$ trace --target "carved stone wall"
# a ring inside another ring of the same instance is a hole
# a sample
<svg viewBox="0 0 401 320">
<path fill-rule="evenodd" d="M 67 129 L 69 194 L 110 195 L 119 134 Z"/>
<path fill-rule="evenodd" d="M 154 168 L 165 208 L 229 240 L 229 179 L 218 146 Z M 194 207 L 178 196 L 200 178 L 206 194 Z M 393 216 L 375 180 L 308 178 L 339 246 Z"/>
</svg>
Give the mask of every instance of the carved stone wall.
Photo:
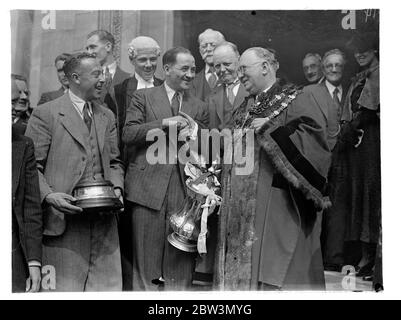
<svg viewBox="0 0 401 320">
<path fill-rule="evenodd" d="M 105 30 L 109 32 L 114 36 L 115 42 L 114 52 L 114 56 L 118 63 L 120 63 L 121 57 L 121 50 L 122 30 L 122 26 L 123 14 L 121 10 L 114 10 L 110 11 L 99 11 L 98 18 L 98 28 Z"/>
</svg>

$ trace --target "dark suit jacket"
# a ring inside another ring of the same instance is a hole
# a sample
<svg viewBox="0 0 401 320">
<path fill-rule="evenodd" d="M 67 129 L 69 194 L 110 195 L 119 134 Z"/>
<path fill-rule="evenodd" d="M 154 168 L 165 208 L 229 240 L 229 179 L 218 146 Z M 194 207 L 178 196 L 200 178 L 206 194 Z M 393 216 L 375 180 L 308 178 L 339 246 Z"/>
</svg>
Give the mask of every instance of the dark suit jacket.
<svg viewBox="0 0 401 320">
<path fill-rule="evenodd" d="M 64 88 L 62 87 L 55 91 L 47 92 L 46 92 L 42 94 L 39 101 L 37 105 L 40 105 L 45 103 L 56 99 L 60 97 L 64 94 Z"/>
<path fill-rule="evenodd" d="M 12 213 L 14 216 L 13 222 L 16 221 L 18 225 L 13 225 L 13 230 L 18 231 L 18 239 L 21 246 L 24 257 L 26 263 L 31 260 L 36 260 L 41 262 L 42 258 L 42 209 L 40 204 L 40 200 L 38 176 L 34 152 L 34 145 L 30 138 L 17 134 L 13 127 L 12 140 Z M 19 243 L 13 243 L 13 248 L 17 247 Z"/>
<path fill-rule="evenodd" d="M 74 188 L 81 178 L 86 166 L 88 145 L 82 134 L 82 127 L 85 127 L 83 120 L 75 109 L 67 93 L 59 98 L 35 108 L 28 123 L 26 133 L 33 141 L 35 145 L 35 152 L 39 174 L 41 201 L 51 192 L 60 192 L 71 194 Z M 104 173 L 104 178 L 112 182 L 114 186 L 123 189 L 123 168 L 119 156 L 115 118 L 111 111 L 97 103 L 93 101 L 93 120 L 96 124 L 97 135 Z M 45 235 L 61 235 L 65 229 L 65 218 L 63 213 L 50 206 L 46 206 L 46 210 L 44 214 Z"/>
<path fill-rule="evenodd" d="M 121 140 L 122 131 L 125 121 L 126 115 L 126 111 L 134 94 L 137 89 L 138 82 L 134 75 L 128 78 L 127 78 L 122 82 L 118 84 L 114 87 L 116 100 L 118 105 L 118 122 L 119 128 L 120 138 Z M 154 78 L 154 86 L 160 86 L 164 81 L 155 77 Z"/>
<path fill-rule="evenodd" d="M 163 203 L 174 164 L 149 164 L 146 158 L 146 153 L 149 145 L 154 142 L 146 142 L 146 136 L 149 131 L 153 129 L 158 129 L 162 130 L 162 120 L 166 118 L 172 117 L 172 113 L 165 86 L 151 88 L 138 90 L 134 95 L 127 110 L 126 122 L 123 131 L 123 142 L 128 146 L 128 164 L 125 182 L 125 192 L 126 198 L 130 201 L 155 210 L 160 210 Z M 186 92 L 184 95 L 181 110 L 197 121 L 200 127 L 207 128 L 208 124 L 208 111 L 205 103 Z M 168 151 L 168 144 L 166 148 Z"/>
<path fill-rule="evenodd" d="M 329 115 L 329 108 L 336 108 L 335 102 L 331 96 L 324 81 L 321 83 L 307 86 L 303 88 L 303 91 L 309 93 L 316 103 L 321 109 L 325 117 L 327 122 L 326 131 L 326 137 L 330 150 L 333 150 L 337 140 L 337 137 L 331 136 L 336 132 L 329 132 L 329 127 L 333 128 L 337 128 L 338 120 L 336 119 L 332 119 Z M 342 107 L 345 96 L 345 92 L 343 87 L 341 106 Z"/>
<path fill-rule="evenodd" d="M 224 103 L 224 95 L 226 94 L 225 89 L 223 85 L 217 87 L 215 91 L 210 95 L 207 101 L 209 110 L 209 128 L 211 129 L 215 128 L 221 130 L 227 127 L 224 123 L 224 109 L 223 111 Z M 233 112 L 241 105 L 244 100 L 248 95 L 248 93 L 245 88 L 245 87 L 240 83 L 238 91 L 233 104 Z"/>
<path fill-rule="evenodd" d="M 110 110 L 112 110 L 117 120 L 117 123 L 121 123 L 120 116 L 121 111 L 119 110 L 124 110 L 125 107 L 122 100 L 117 97 L 116 90 L 119 91 L 118 86 L 122 84 L 124 80 L 130 77 L 130 74 L 124 71 L 118 66 L 117 67 L 111 85 L 108 92 L 106 91 L 103 92 L 101 100 L 105 103 Z M 117 127 L 118 132 L 118 136 L 121 137 L 120 126 Z"/>
<path fill-rule="evenodd" d="M 208 97 L 214 90 L 210 88 L 205 76 L 205 68 L 203 68 L 200 72 L 196 74 L 194 80 L 192 81 L 192 85 L 190 89 L 191 94 L 201 100 L 206 102 Z"/>
</svg>

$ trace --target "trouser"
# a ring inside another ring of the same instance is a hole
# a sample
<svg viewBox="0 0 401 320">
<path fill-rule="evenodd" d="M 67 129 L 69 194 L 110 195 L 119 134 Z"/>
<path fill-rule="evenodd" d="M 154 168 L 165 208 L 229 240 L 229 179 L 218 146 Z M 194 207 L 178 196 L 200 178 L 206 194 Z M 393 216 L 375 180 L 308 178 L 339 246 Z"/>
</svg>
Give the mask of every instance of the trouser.
<svg viewBox="0 0 401 320">
<path fill-rule="evenodd" d="M 42 269 L 48 271 L 44 276 L 47 280 L 42 288 L 43 291 L 122 291 L 121 261 L 118 235 L 117 230 L 117 220 L 115 214 L 109 213 L 105 214 L 91 213 L 84 212 L 76 215 L 66 216 L 66 229 L 62 235 L 58 236 L 44 236 L 43 241 L 43 254 Z"/>
<path fill-rule="evenodd" d="M 161 276 L 165 281 L 165 290 L 187 290 L 191 287 L 192 277 L 195 265 L 196 253 L 190 253 L 179 250 L 172 246 L 167 240 L 167 236 L 173 232 L 169 224 L 169 219 L 170 215 L 179 210 L 183 204 L 185 196 L 178 167 L 174 169 L 170 178 L 168 189 L 165 200 L 160 211 L 151 209 L 137 204 L 128 202 L 128 212 L 132 217 L 133 251 L 133 290 L 158 290 L 158 280 Z"/>
</svg>

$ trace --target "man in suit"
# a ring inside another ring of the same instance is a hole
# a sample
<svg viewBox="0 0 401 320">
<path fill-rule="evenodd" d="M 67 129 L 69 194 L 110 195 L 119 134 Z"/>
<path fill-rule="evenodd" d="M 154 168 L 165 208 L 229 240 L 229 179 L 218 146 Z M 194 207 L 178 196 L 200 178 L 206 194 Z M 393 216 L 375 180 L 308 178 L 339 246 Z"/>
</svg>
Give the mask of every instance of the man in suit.
<svg viewBox="0 0 401 320">
<path fill-rule="evenodd" d="M 216 129 L 220 131 L 226 128 L 232 128 L 233 124 L 232 120 L 233 112 L 241 105 L 248 94 L 244 87 L 240 82 L 238 76 L 238 67 L 240 55 L 236 45 L 230 42 L 223 42 L 214 49 L 213 54 L 213 62 L 218 78 L 219 84 L 213 93 L 209 96 L 207 100 L 209 111 L 209 129 Z M 207 255 L 202 257 L 198 257 L 197 262 L 196 271 L 194 275 L 194 284 L 207 285 L 212 283 L 213 278 L 214 252 L 216 247 L 217 237 L 217 215 L 209 216 L 208 224 Z M 218 155 L 223 159 L 222 154 Z"/>
<path fill-rule="evenodd" d="M 41 276 L 42 246 L 42 213 L 40 201 L 38 177 L 34 152 L 34 148 L 32 140 L 22 135 L 13 123 L 12 130 L 12 292 L 38 292 L 40 288 Z M 14 90 L 14 85 L 12 85 L 12 120 L 17 115 L 14 111 L 14 100 L 19 99 L 19 92 Z"/>
<path fill-rule="evenodd" d="M 323 110 L 327 120 L 326 136 L 329 147 L 333 154 L 337 141 L 337 137 L 340 131 L 340 124 L 343 102 L 345 95 L 342 84 L 342 79 L 344 67 L 346 61 L 344 53 L 337 49 L 333 49 L 325 53 L 322 62 L 325 81 L 304 88 L 304 92 L 309 92 L 318 105 Z M 322 240 L 323 256 L 326 270 L 331 271 L 340 271 L 344 261 L 343 253 L 344 247 L 345 222 L 344 217 L 337 214 L 345 210 L 338 210 L 343 203 L 338 203 L 333 199 L 334 191 L 333 179 L 336 169 L 336 159 L 332 157 L 332 163 L 328 177 L 330 197 L 333 205 L 330 209 L 326 210 L 323 216 L 322 233 Z"/>
<path fill-rule="evenodd" d="M 232 114 L 242 103 L 248 94 L 244 87 L 240 82 L 237 73 L 238 69 L 239 53 L 236 45 L 229 42 L 224 42 L 215 48 L 213 55 L 213 59 L 214 65 L 220 84 L 213 93 L 209 96 L 208 101 L 209 112 L 210 116 L 209 127 L 211 129 L 215 128 L 221 130 L 225 128 L 231 128 L 233 124 L 232 121 Z"/>
<path fill-rule="evenodd" d="M 307 93 L 300 92 L 296 86 L 289 84 L 281 85 L 276 75 L 279 65 L 274 50 L 256 47 L 248 49 L 241 55 L 239 65 L 239 77 L 250 95 L 249 102 L 242 104 L 234 115 L 235 128 L 245 128 L 249 134 L 255 134 L 255 143 L 250 144 L 244 139 L 235 139 L 233 148 L 241 152 L 243 145 L 254 150 L 254 156 L 249 157 L 255 164 L 248 174 L 238 171 L 244 165 L 234 160 L 230 170 L 226 170 L 230 184 L 225 184 L 224 196 L 219 217 L 219 243 L 217 253 L 216 283 L 223 289 L 238 290 L 325 290 L 324 273 L 320 247 L 321 209 L 326 207 L 329 203 L 324 191 L 330 159 L 330 152 L 325 138 L 326 119 L 321 109 L 314 102 Z"/>
<path fill-rule="evenodd" d="M 316 53 L 307 53 L 304 58 L 302 62 L 303 70 L 307 83 L 306 85 L 321 83 L 324 79 L 322 67 L 322 59 L 320 55 Z"/>
<path fill-rule="evenodd" d="M 119 131 L 121 135 L 125 121 L 126 115 L 126 110 L 129 105 L 136 90 L 146 88 L 150 88 L 161 85 L 163 81 L 154 76 L 156 70 L 158 57 L 160 56 L 161 50 L 157 42 L 153 38 L 142 36 L 134 38 L 129 44 L 128 51 L 129 58 L 135 69 L 135 74 L 131 77 L 126 79 L 121 83 L 115 86 L 115 95 L 118 106 Z M 122 215 L 119 220 L 119 233 L 122 263 L 123 281 L 123 290 L 128 291 L 133 290 L 132 285 L 132 227 L 131 215 Z M 120 152 L 125 163 L 126 161 L 126 149 L 124 145 L 121 141 L 120 135 Z"/>
<path fill-rule="evenodd" d="M 41 199 L 44 209 L 43 263 L 54 267 L 56 275 L 55 288 L 49 288 L 58 291 L 117 291 L 122 289 L 120 255 L 116 215 L 111 212 L 87 212 L 74 205 L 75 198 L 71 195 L 75 187 L 80 184 L 90 184 L 108 179 L 113 184 L 115 195 L 122 200 L 123 180 L 123 168 L 119 156 L 115 119 L 112 112 L 98 103 L 104 81 L 104 77 L 101 66 L 94 55 L 84 52 L 72 55 L 65 63 L 64 69 L 70 85 L 68 93 L 57 99 L 35 108 L 28 125 L 26 134 L 34 141 L 39 178 Z"/>
<path fill-rule="evenodd" d="M 56 91 L 46 92 L 42 94 L 39 101 L 37 105 L 41 105 L 42 104 L 56 99 L 64 94 L 68 89 L 68 80 L 64 72 L 63 67 L 64 64 L 68 57 L 70 57 L 70 54 L 66 53 L 65 53 L 58 55 L 55 60 L 55 66 L 57 70 L 57 74 L 59 82 L 61 83 L 61 87 L 57 90 Z"/>
<path fill-rule="evenodd" d="M 171 290 L 181 290 L 190 288 L 195 261 L 195 254 L 180 251 L 167 242 L 167 237 L 172 231 L 169 222 L 170 215 L 180 209 L 184 201 L 185 194 L 183 166 L 177 162 L 177 153 L 159 141 L 165 148 L 164 155 L 169 154 L 169 158 L 173 158 L 173 162 L 149 164 L 148 159 L 148 148 L 153 143 L 147 140 L 147 135 L 155 133 L 165 137 L 167 132 L 168 140 L 177 141 L 177 136 L 170 132 L 176 130 L 182 133 L 188 130 L 188 123 L 185 118 L 179 115 L 179 111 L 184 112 L 197 122 L 200 127 L 206 128 L 208 124 L 208 114 L 206 105 L 200 100 L 190 94 L 188 89 L 195 75 L 195 61 L 190 51 L 181 47 L 169 49 L 163 56 L 163 67 L 165 74 L 165 81 L 162 86 L 138 90 L 134 95 L 128 108 L 125 126 L 123 132 L 123 142 L 128 146 L 128 164 L 125 185 L 126 212 L 132 215 L 133 255 L 133 290 L 156 290 L 160 280 L 165 280 L 165 288 Z"/>
<path fill-rule="evenodd" d="M 88 34 L 86 44 L 86 49 L 90 54 L 95 54 L 102 68 L 105 75 L 105 82 L 100 100 L 105 103 L 110 110 L 112 110 L 117 120 L 117 124 L 121 122 L 119 118 L 120 114 L 120 109 L 125 107 L 116 101 L 115 87 L 120 84 L 126 79 L 130 77 L 130 74 L 122 70 L 117 64 L 113 55 L 115 40 L 112 34 L 104 30 L 96 30 Z M 118 136 L 121 137 L 120 126 L 117 127 Z"/>
<path fill-rule="evenodd" d="M 115 94 L 117 102 L 119 106 L 119 120 L 120 134 L 125 122 L 126 110 L 136 90 L 144 88 L 149 88 L 161 85 L 164 81 L 154 76 L 156 70 L 158 57 L 160 56 L 161 50 L 157 42 L 153 38 L 142 36 L 140 36 L 133 39 L 128 46 L 128 54 L 131 62 L 135 69 L 135 74 L 131 77 L 126 79 L 121 83 L 115 86 Z"/>
<path fill-rule="evenodd" d="M 15 128 L 22 136 L 25 132 L 28 120 L 30 115 L 31 109 L 30 110 L 29 92 L 26 78 L 20 75 L 12 74 L 11 76 L 12 102 L 12 123 Z"/>
<path fill-rule="evenodd" d="M 215 47 L 225 41 L 223 34 L 218 31 L 211 29 L 207 29 L 198 36 L 199 47 L 199 51 L 201 56 L 205 63 L 205 67 L 198 73 L 196 75 L 191 88 L 191 93 L 195 96 L 204 101 L 205 101 L 215 87 L 217 83 L 218 78 L 213 65 L 213 51 Z"/>
</svg>

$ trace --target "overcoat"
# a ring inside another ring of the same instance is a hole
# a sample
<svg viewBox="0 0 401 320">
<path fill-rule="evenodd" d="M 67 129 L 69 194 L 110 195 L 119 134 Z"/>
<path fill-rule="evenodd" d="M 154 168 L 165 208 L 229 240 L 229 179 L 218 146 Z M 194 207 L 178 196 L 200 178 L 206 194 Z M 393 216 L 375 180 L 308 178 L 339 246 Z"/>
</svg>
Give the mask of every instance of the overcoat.
<svg viewBox="0 0 401 320">
<path fill-rule="evenodd" d="M 271 287 L 283 289 L 324 289 L 324 276 L 320 245 L 321 210 L 329 205 L 329 199 L 325 195 L 326 181 L 330 160 L 330 151 L 325 136 L 326 120 L 323 110 L 315 103 L 309 94 L 301 92 L 278 117 L 264 124 L 256 134 L 254 146 L 245 139 L 234 139 L 234 154 L 238 147 L 253 152 L 254 167 L 251 173 L 241 174 L 236 170 L 244 165 L 235 162 L 230 166 L 226 166 L 223 181 L 223 202 L 220 213 L 219 238 L 216 259 L 215 283 L 220 290 L 252 290 Z M 281 86 L 276 82 L 264 97 L 269 101 L 282 92 Z M 246 102 L 238 109 L 246 112 L 253 103 L 252 100 Z"/>
</svg>

